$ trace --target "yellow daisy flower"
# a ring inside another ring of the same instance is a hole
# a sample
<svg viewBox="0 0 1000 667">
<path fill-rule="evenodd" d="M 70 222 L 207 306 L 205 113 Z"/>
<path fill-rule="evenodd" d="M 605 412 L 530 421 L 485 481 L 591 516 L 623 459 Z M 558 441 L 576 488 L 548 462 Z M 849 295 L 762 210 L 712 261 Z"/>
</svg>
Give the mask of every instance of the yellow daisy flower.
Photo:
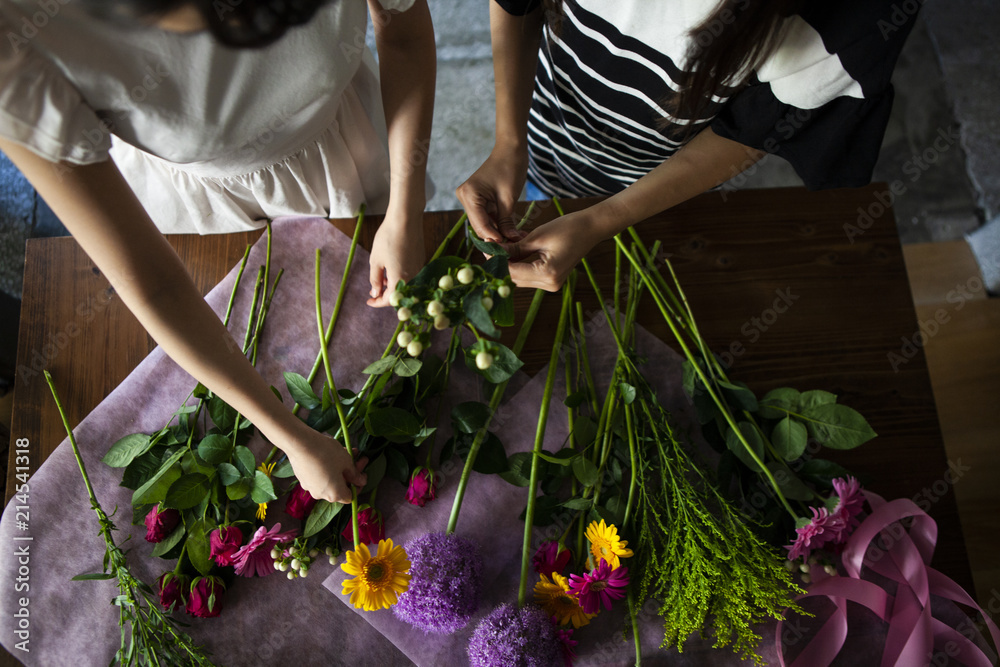
<svg viewBox="0 0 1000 667">
<path fill-rule="evenodd" d="M 342 570 L 354 578 L 344 580 L 342 594 L 350 594 L 350 601 L 356 608 L 372 611 L 390 607 L 398 601 L 398 595 L 407 590 L 411 576 L 408 572 L 411 564 L 404 549 L 400 546 L 394 546 L 391 539 L 383 539 L 379 543 L 376 555 L 372 556 L 367 545 L 362 543 L 356 550 L 346 552 L 347 562 L 341 565 Z"/>
<path fill-rule="evenodd" d="M 540 575 L 540 581 L 535 584 L 534 591 L 535 600 L 549 616 L 556 616 L 561 626 L 571 623 L 575 629 L 588 624 L 590 619 L 598 614 L 586 614 L 581 607 L 575 594 L 571 592 L 568 580 L 557 573 L 553 573 L 551 582 L 545 575 Z"/>
<path fill-rule="evenodd" d="M 276 465 L 276 461 L 269 464 L 261 463 L 257 469 L 264 473 L 269 479 L 272 475 L 273 470 Z M 261 521 L 265 520 L 267 508 L 267 502 L 263 503 L 258 503 L 258 508 L 256 514 L 256 518 Z"/>
<path fill-rule="evenodd" d="M 586 536 L 590 543 L 590 549 L 595 563 L 605 559 L 613 568 L 618 568 L 620 564 L 620 558 L 627 558 L 633 556 L 632 550 L 626 548 L 628 541 L 620 540 L 615 525 L 606 525 L 603 519 L 599 523 L 595 521 L 590 524 L 586 531 Z"/>
</svg>

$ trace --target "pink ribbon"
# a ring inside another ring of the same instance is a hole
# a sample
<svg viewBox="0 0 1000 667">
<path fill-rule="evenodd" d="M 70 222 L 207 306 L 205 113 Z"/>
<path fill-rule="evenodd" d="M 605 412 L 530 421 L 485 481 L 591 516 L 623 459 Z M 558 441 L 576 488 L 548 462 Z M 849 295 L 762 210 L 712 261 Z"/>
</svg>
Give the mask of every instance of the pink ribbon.
<svg viewBox="0 0 1000 667">
<path fill-rule="evenodd" d="M 970 595 L 948 577 L 929 566 L 937 540 L 937 523 L 910 500 L 900 499 L 888 502 L 876 494 L 864 491 L 872 512 L 847 540 L 841 559 L 847 577 L 827 576 L 820 567 L 812 570 L 813 582 L 807 593 L 797 598 L 825 597 L 831 600 L 835 609 L 790 667 L 829 667 L 842 648 L 848 634 L 847 601 L 857 602 L 889 624 L 881 663 L 881 667 L 909 667 L 928 664 L 935 650 L 948 646 L 947 654 L 970 667 L 991 667 L 992 663 L 982 649 L 955 629 L 931 616 L 931 595 L 973 608 L 981 614 L 989 630 L 995 646 L 1000 647 L 1000 630 Z M 896 583 L 896 595 L 891 597 L 880 585 L 861 579 L 861 571 L 865 567 Z M 786 667 L 782 649 L 783 620 L 776 627 L 776 647 L 780 666 Z M 899 521 L 912 517 L 912 524 L 908 532 Z M 882 544 L 875 542 L 881 536 Z"/>
</svg>

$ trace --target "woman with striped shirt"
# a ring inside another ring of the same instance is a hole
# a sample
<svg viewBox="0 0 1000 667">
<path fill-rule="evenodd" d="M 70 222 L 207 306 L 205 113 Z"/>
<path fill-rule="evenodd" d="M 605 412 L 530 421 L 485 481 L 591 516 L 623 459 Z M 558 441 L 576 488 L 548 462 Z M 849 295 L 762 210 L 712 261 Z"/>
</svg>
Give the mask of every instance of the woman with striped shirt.
<svg viewBox="0 0 1000 667">
<path fill-rule="evenodd" d="M 847 0 L 839 3 L 769 0 L 494 0 L 490 7 L 496 93 L 496 141 L 489 158 L 456 192 L 481 237 L 511 244 L 511 274 L 517 285 L 556 290 L 579 260 L 598 242 L 738 175 L 770 152 L 790 161 L 808 188 L 855 187 L 869 183 L 892 106 L 891 73 L 915 16 L 899 26 L 890 0 Z M 551 221 L 526 235 L 515 229 L 510 212 L 526 181 L 531 194 L 570 196 L 612 195 L 599 204 Z"/>
</svg>

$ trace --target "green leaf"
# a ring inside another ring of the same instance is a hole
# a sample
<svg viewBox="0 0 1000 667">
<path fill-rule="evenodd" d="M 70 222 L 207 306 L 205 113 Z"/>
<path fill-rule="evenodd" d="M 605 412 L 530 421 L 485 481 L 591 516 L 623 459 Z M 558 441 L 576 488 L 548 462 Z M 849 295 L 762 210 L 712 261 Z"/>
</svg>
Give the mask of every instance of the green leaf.
<svg viewBox="0 0 1000 667">
<path fill-rule="evenodd" d="M 488 404 L 476 401 L 469 401 L 458 404 L 452 409 L 451 414 L 452 426 L 456 431 L 468 434 L 474 434 L 486 425 L 489 420 L 491 415 Z"/>
<path fill-rule="evenodd" d="M 397 376 L 405 378 L 414 376 L 418 373 L 423 363 L 420 359 L 411 357 L 406 357 L 398 360 L 394 367 L 394 371 Z"/>
<path fill-rule="evenodd" d="M 219 479 L 224 486 L 228 486 L 234 483 L 238 480 L 242 478 L 242 475 L 236 467 L 228 463 L 222 463 L 217 466 L 217 468 Z"/>
<path fill-rule="evenodd" d="M 804 453 L 808 440 L 807 427 L 789 415 L 777 423 L 772 432 L 772 443 L 779 454 L 785 461 L 792 461 L 798 458 Z"/>
<path fill-rule="evenodd" d="M 136 433 L 128 435 L 114 443 L 102 459 L 104 463 L 113 468 L 123 468 L 127 466 L 137 457 L 142 455 L 151 447 L 152 439 L 147 434 Z"/>
<path fill-rule="evenodd" d="M 135 490 L 150 479 L 160 466 L 160 457 L 155 449 L 135 458 L 124 470 L 120 486 L 133 490 Z"/>
<path fill-rule="evenodd" d="M 541 451 L 538 455 L 542 460 L 561 466 L 568 466 L 572 464 L 576 457 L 568 457 L 564 456 L 562 457 L 549 455 Z M 572 450 L 560 450 L 560 454 L 563 451 L 574 451 Z"/>
<path fill-rule="evenodd" d="M 410 474 L 409 465 L 403 454 L 393 448 L 387 448 L 384 454 L 386 458 L 386 474 L 391 478 L 399 482 L 404 485 L 408 485 Z"/>
<path fill-rule="evenodd" d="M 151 555 L 157 557 L 161 557 L 175 547 L 184 538 L 186 531 L 184 524 L 180 523 L 173 531 L 160 542 L 155 545 Z"/>
<path fill-rule="evenodd" d="M 272 471 L 272 478 L 286 479 L 284 478 L 294 477 L 294 471 L 290 462 L 286 457 L 276 465 Z"/>
<path fill-rule="evenodd" d="M 195 473 L 182 476 L 170 486 L 161 506 L 181 510 L 188 509 L 197 505 L 207 496 L 210 490 L 208 477 L 200 473 Z"/>
<path fill-rule="evenodd" d="M 621 527 L 624 517 L 626 502 L 619 496 L 611 496 L 605 503 L 605 507 L 614 519 L 613 523 Z"/>
<path fill-rule="evenodd" d="M 552 524 L 554 520 L 556 512 L 561 507 L 561 503 L 559 499 L 553 496 L 538 496 L 535 502 L 534 526 L 546 526 Z M 526 509 L 520 513 L 519 517 L 522 522 L 526 519 Z"/>
<path fill-rule="evenodd" d="M 240 500 L 246 497 L 250 493 L 254 480 L 248 477 L 241 477 L 231 484 L 226 486 L 226 495 L 231 500 Z"/>
<path fill-rule="evenodd" d="M 759 407 L 759 413 L 761 417 L 768 419 L 780 419 L 785 417 L 788 412 L 798 412 L 800 403 L 800 392 L 793 388 L 779 388 L 770 391 L 761 399 Z"/>
<path fill-rule="evenodd" d="M 326 527 L 341 510 L 345 506 L 340 503 L 332 503 L 326 500 L 320 499 L 313 508 L 306 521 L 303 533 L 303 537 L 311 537 Z"/>
<path fill-rule="evenodd" d="M 562 506 L 572 510 L 588 510 L 593 506 L 593 502 L 592 498 L 573 498 L 562 503 Z"/>
<path fill-rule="evenodd" d="M 507 470 L 507 455 L 502 443 L 496 435 L 491 432 L 487 432 L 485 439 L 481 445 L 476 459 L 472 467 L 473 470 L 482 474 L 498 474 Z"/>
<path fill-rule="evenodd" d="M 251 495 L 252 501 L 259 504 L 272 501 L 277 499 L 272 482 L 266 474 L 258 470 L 255 473 Z"/>
<path fill-rule="evenodd" d="M 278 389 L 272 385 L 270 385 L 269 388 L 279 401 L 283 403 L 284 399 L 284 398 Z"/>
<path fill-rule="evenodd" d="M 735 432 L 730 428 L 726 435 L 726 444 L 730 451 L 749 468 L 757 472 L 762 472 L 761 468 L 754 460 Z M 764 453 L 764 444 L 756 428 L 750 422 L 742 421 L 737 424 L 745 439 L 757 456 L 759 460 L 763 461 Z"/>
<path fill-rule="evenodd" d="M 71 578 L 72 581 L 104 580 L 112 579 L 116 578 L 114 574 L 108 573 L 89 573 L 77 575 Z"/>
<path fill-rule="evenodd" d="M 228 432 L 232 430 L 236 421 L 237 412 L 223 400 L 214 394 L 208 401 L 208 408 L 209 414 L 214 424 L 223 432 Z"/>
<path fill-rule="evenodd" d="M 421 424 L 415 415 L 408 411 L 394 407 L 387 407 L 368 412 L 365 418 L 365 427 L 370 434 L 377 437 L 384 437 L 392 442 L 402 443 L 411 441 L 420 430 Z"/>
<path fill-rule="evenodd" d="M 446 255 L 435 260 L 427 264 L 408 284 L 416 286 L 437 286 L 439 278 L 450 271 L 459 268 L 467 263 L 463 258 L 451 255 Z"/>
<path fill-rule="evenodd" d="M 578 448 L 584 448 L 590 445 L 596 437 L 597 433 L 597 425 L 589 416 L 583 415 L 574 420 L 573 436 Z"/>
<path fill-rule="evenodd" d="M 532 452 L 520 452 L 510 455 L 507 464 L 508 470 L 499 474 L 500 477 L 512 485 L 520 487 L 527 487 L 530 481 L 530 472 L 532 456 Z"/>
<path fill-rule="evenodd" d="M 132 505 L 150 505 L 160 502 L 165 498 L 167 491 L 174 482 L 181 477 L 182 471 L 177 461 L 188 451 L 182 448 L 167 459 L 153 476 L 133 493 Z"/>
<path fill-rule="evenodd" d="M 837 396 L 829 392 L 818 390 L 810 390 L 802 393 L 800 397 L 800 407 L 802 411 L 821 405 L 833 404 L 836 403 Z"/>
<path fill-rule="evenodd" d="M 243 475 L 252 476 L 256 468 L 254 455 L 246 446 L 237 446 L 234 451 L 236 466 L 240 470 Z"/>
<path fill-rule="evenodd" d="M 435 427 L 431 427 L 423 426 L 414 438 L 413 443 L 414 447 L 418 447 L 428 438 L 436 432 L 437 428 Z"/>
<path fill-rule="evenodd" d="M 367 476 L 367 483 L 361 492 L 370 492 L 377 487 L 384 477 L 387 466 L 386 456 L 380 455 L 367 465 L 364 471 Z"/>
<path fill-rule="evenodd" d="M 619 390 L 623 401 L 625 405 L 629 405 L 634 402 L 636 395 L 636 388 L 633 386 L 625 382 L 621 382 L 619 386 Z"/>
<path fill-rule="evenodd" d="M 364 374 L 373 375 L 380 374 L 392 369 L 397 360 L 395 356 L 387 356 L 369 365 L 362 371 Z"/>
<path fill-rule="evenodd" d="M 573 459 L 572 467 L 574 474 L 581 484 L 586 487 L 595 485 L 598 480 L 598 469 L 596 465 L 584 456 L 582 456 Z"/>
<path fill-rule="evenodd" d="M 788 499 L 793 500 L 807 501 L 812 499 L 814 495 L 811 489 L 786 467 L 778 462 L 773 462 L 768 464 L 769 469 L 783 495 Z"/>
<path fill-rule="evenodd" d="M 191 563 L 204 576 L 208 576 L 214 564 L 210 557 L 210 542 L 209 535 L 215 526 L 206 520 L 200 519 L 191 523 L 188 529 L 187 539 L 185 545 L 186 553 Z"/>
<path fill-rule="evenodd" d="M 210 393 L 208 389 L 203 384 L 199 382 L 196 386 L 192 392 L 193 396 L 199 399 L 203 399 L 208 397 Z"/>
<path fill-rule="evenodd" d="M 498 296 L 494 296 L 494 306 L 490 314 L 498 326 L 503 327 L 513 326 L 515 319 L 514 305 L 512 297 L 503 298 Z"/>
<path fill-rule="evenodd" d="M 721 388 L 727 402 L 733 409 L 738 411 L 743 410 L 750 412 L 755 412 L 758 408 L 758 402 L 754 393 L 745 386 L 727 382 L 719 381 L 718 384 Z"/>
<path fill-rule="evenodd" d="M 490 343 L 494 349 L 494 363 L 484 371 L 479 371 L 475 364 L 475 355 L 470 356 L 466 353 L 466 362 L 470 369 L 483 375 L 488 382 L 495 384 L 499 384 L 509 379 L 523 366 L 523 362 L 507 347 L 499 343 Z"/>
<path fill-rule="evenodd" d="M 587 396 L 586 392 L 582 390 L 574 392 L 566 397 L 563 402 L 565 406 L 571 409 L 576 409 L 585 401 Z"/>
<path fill-rule="evenodd" d="M 688 396 L 693 397 L 695 393 L 695 387 L 700 384 L 700 379 L 695 371 L 695 367 L 690 360 L 685 359 L 682 364 L 682 386 L 685 392 Z"/>
<path fill-rule="evenodd" d="M 846 450 L 852 449 L 874 438 L 876 434 L 861 414 L 847 406 L 831 403 L 826 403 L 813 406 L 804 411 L 810 434 L 823 445 L 832 449 Z"/>
<path fill-rule="evenodd" d="M 799 470 L 799 474 L 803 477 L 825 488 L 832 488 L 832 480 L 838 478 L 846 478 L 852 474 L 845 468 L 831 461 L 817 458 L 813 458 L 806 462 Z"/>
<path fill-rule="evenodd" d="M 233 444 L 228 437 L 222 435 L 214 434 L 205 437 L 199 444 L 197 450 L 199 456 L 207 463 L 213 465 L 217 465 L 229 460 L 233 452 Z"/>
<path fill-rule="evenodd" d="M 484 272 L 495 278 L 504 278 L 509 275 L 509 269 L 508 256 L 497 253 L 491 253 L 494 255 L 486 261 L 482 266 Z"/>
<path fill-rule="evenodd" d="M 304 408 L 311 410 L 321 405 L 321 401 L 315 393 L 306 379 L 302 376 L 296 373 L 290 372 L 285 372 L 284 376 L 288 390 L 293 400 Z"/>
<path fill-rule="evenodd" d="M 508 258 L 509 254 L 507 250 L 497 243 L 483 240 L 476 235 L 474 231 L 469 235 L 469 239 L 476 248 L 485 254 L 497 257 Z"/>
<path fill-rule="evenodd" d="M 470 323 L 484 335 L 491 337 L 498 337 L 500 333 L 498 329 L 494 326 L 492 318 L 482 303 L 483 289 L 484 288 L 480 287 L 466 295 L 462 302 L 463 310 Z"/>
</svg>

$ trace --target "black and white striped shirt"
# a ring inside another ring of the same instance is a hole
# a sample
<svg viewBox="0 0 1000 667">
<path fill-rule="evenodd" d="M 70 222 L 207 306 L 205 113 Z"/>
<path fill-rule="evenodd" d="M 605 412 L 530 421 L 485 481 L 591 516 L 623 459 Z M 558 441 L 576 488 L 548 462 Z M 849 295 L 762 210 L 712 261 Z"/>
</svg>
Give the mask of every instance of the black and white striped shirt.
<svg viewBox="0 0 1000 667">
<path fill-rule="evenodd" d="M 541 44 L 528 130 L 530 161 L 528 178 L 549 195 L 578 196 L 610 194 L 621 190 L 673 155 L 682 146 L 668 124 L 693 124 L 696 131 L 709 125 L 720 136 L 786 158 L 811 189 L 860 186 L 869 183 L 892 105 L 891 73 L 915 16 L 896 17 L 890 0 L 845 0 L 839 3 L 806 2 L 800 13 L 788 18 L 779 48 L 752 75 L 750 85 L 738 90 L 724 87 L 701 118 L 690 121 L 671 117 L 663 105 L 678 88 L 693 30 L 719 5 L 716 0 L 564 0 L 561 30 L 556 34 L 546 26 Z M 538 6 L 538 0 L 494 0 L 510 14 L 523 15 Z M 715 38 L 706 32 L 696 39 Z"/>
</svg>

